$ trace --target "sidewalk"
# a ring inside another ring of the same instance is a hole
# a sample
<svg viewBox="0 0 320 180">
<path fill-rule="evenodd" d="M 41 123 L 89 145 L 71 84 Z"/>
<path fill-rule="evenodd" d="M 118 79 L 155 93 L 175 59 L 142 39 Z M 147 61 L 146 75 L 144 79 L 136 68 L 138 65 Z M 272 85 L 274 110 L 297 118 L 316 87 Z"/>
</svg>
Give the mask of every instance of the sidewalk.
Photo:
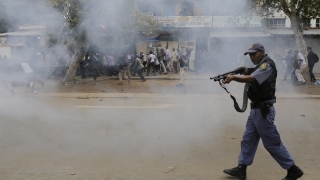
<svg viewBox="0 0 320 180">
<path fill-rule="evenodd" d="M 144 79 L 155 80 L 180 80 L 180 74 L 169 73 L 167 74 L 160 74 L 162 75 L 157 74 L 157 76 L 153 76 L 153 74 L 152 74 L 148 76 L 143 76 L 146 78 Z M 211 73 L 203 74 L 198 74 L 195 72 L 189 72 L 191 71 L 187 72 L 185 76 L 185 80 L 210 80 L 210 77 L 216 76 L 219 74 L 209 74 Z M 98 77 L 96 81 L 107 80 L 118 80 L 118 76 L 111 76 L 103 75 L 100 77 Z M 89 77 L 90 78 L 82 79 L 81 82 L 92 82 L 93 78 Z M 140 80 L 140 78 L 136 73 L 136 76 L 131 76 L 131 79 L 134 80 Z M 315 74 L 316 80 L 317 78 L 320 82 L 320 74 Z M 277 78 L 280 79 L 280 76 Z"/>
<path fill-rule="evenodd" d="M 187 72 L 186 79 L 186 88 L 179 88 L 175 85 L 180 82 L 180 74 L 165 74 L 154 76 L 145 76 L 148 82 L 140 82 L 140 76 L 132 76 L 130 85 L 125 79 L 123 85 L 119 86 L 118 83 L 118 76 L 106 76 L 98 77 L 96 81 L 91 78 L 81 79 L 80 83 L 73 86 L 63 85 L 56 79 L 47 80 L 44 87 L 37 86 L 36 93 L 25 87 L 15 87 L 14 89 L 16 93 L 14 97 L 41 98 L 76 98 L 80 99 L 99 98 L 155 98 L 159 97 L 168 98 L 203 98 L 230 99 L 229 95 L 221 88 L 217 82 L 213 82 L 210 78 L 212 76 L 216 76 L 217 74 L 213 75 L 209 74 L 197 74 L 194 72 Z M 315 91 L 315 93 L 306 93 L 306 91 L 282 91 L 278 89 L 276 95 L 278 99 L 294 99 L 309 98 L 320 99 L 320 91 Z M 243 88 L 240 84 L 241 89 L 236 87 L 230 90 L 240 101 L 243 92 Z M 11 97 L 11 95 L 6 88 L 2 87 L 0 97 Z M 313 88 L 320 89 L 320 86 L 310 85 L 310 87 L 297 87 L 303 89 Z M 316 74 L 316 77 L 320 79 L 320 74 Z M 280 80 L 278 83 L 282 83 Z"/>
<path fill-rule="evenodd" d="M 147 93 L 47 93 L 31 94 L 31 93 L 26 97 L 53 98 L 73 98 L 80 99 L 101 98 L 155 98 L 159 98 L 157 97 L 166 98 L 202 98 L 209 99 L 207 98 L 214 99 L 230 99 L 230 95 L 226 93 L 222 94 L 169 94 Z M 320 95 L 313 95 L 303 94 L 299 93 L 299 95 L 296 93 L 276 93 L 277 97 L 277 99 L 320 99 Z M 232 94 L 237 97 L 241 97 L 243 95 L 241 94 Z M 237 99 L 239 102 L 243 100 L 241 98 Z"/>
<path fill-rule="evenodd" d="M 157 74 L 155 77 L 151 72 L 149 76 L 144 75 L 145 79 L 148 80 L 180 80 L 180 74 L 169 73 L 167 74 Z M 212 74 L 198 74 L 195 72 L 190 72 L 190 71 L 186 73 L 185 78 L 187 80 L 210 80 L 210 77 L 215 76 L 217 75 Z M 107 80 L 117 80 L 119 79 L 118 76 L 111 76 L 103 75 L 100 77 L 98 77 L 96 81 Z M 92 82 L 93 78 L 92 77 L 88 77 L 90 78 L 81 79 L 81 82 Z M 131 80 L 140 80 L 140 78 L 137 73 L 135 76 L 131 76 Z"/>
</svg>

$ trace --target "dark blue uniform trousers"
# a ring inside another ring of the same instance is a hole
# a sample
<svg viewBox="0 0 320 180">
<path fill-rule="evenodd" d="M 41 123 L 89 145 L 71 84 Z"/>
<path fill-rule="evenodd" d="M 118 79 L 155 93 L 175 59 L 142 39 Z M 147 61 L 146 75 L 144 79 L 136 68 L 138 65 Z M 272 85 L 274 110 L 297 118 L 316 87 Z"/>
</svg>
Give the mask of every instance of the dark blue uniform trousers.
<svg viewBox="0 0 320 180">
<path fill-rule="evenodd" d="M 239 156 L 238 163 L 243 164 L 248 166 L 252 164 L 257 148 L 260 138 L 261 138 L 264 146 L 274 159 L 278 162 L 281 167 L 285 169 L 289 169 L 295 163 L 293 159 L 282 142 L 279 134 L 275 125 L 274 124 L 274 120 L 276 112 L 274 107 L 272 106 L 269 113 L 266 118 L 262 117 L 261 113 L 261 109 L 252 109 L 248 118 L 245 131 L 243 136 L 243 140 L 241 142 L 241 152 Z"/>
</svg>

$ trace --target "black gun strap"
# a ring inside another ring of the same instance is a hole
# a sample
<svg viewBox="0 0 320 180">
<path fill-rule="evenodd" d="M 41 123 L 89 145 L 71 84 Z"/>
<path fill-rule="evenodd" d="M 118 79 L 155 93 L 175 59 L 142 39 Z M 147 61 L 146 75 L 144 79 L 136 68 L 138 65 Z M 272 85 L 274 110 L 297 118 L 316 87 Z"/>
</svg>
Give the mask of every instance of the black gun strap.
<svg viewBox="0 0 320 180">
<path fill-rule="evenodd" d="M 237 112 L 245 112 L 247 108 L 248 103 L 248 99 L 247 92 L 249 87 L 249 83 L 246 83 L 244 88 L 243 97 L 243 104 L 241 110 L 237 102 L 235 97 L 232 95 L 231 94 L 227 89 L 223 83 L 222 84 L 220 80 L 219 82 L 220 86 L 224 89 L 226 90 L 226 92 L 230 94 L 230 96 L 232 99 L 234 103 L 234 108 L 235 108 Z"/>
</svg>

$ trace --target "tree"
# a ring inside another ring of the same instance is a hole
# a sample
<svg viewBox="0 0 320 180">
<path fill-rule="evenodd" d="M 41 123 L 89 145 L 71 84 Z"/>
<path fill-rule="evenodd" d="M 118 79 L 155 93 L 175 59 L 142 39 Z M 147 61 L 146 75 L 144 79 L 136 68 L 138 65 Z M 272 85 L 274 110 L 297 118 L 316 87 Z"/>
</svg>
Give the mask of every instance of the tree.
<svg viewBox="0 0 320 180">
<path fill-rule="evenodd" d="M 253 9 L 257 12 L 264 17 L 268 17 L 268 15 L 272 15 L 275 11 L 283 11 L 288 17 L 290 19 L 295 38 L 296 44 L 298 46 L 299 50 L 305 57 L 307 62 L 307 49 L 305 41 L 303 37 L 303 29 L 309 26 L 310 20 L 315 18 L 320 15 L 320 0 L 249 0 Z M 311 79 L 308 72 L 308 68 L 305 69 L 307 70 L 303 73 L 306 79 Z"/>
<path fill-rule="evenodd" d="M 80 63 L 83 59 L 85 52 L 80 53 L 80 48 L 84 46 L 85 50 L 91 44 L 106 48 L 109 47 L 125 47 L 134 42 L 141 32 L 145 32 L 144 29 L 149 31 L 154 23 L 151 22 L 151 18 L 140 12 L 136 6 L 136 0 L 119 0 L 115 1 L 111 0 L 50 0 L 50 2 L 54 8 L 58 10 L 66 23 L 55 28 L 51 31 L 49 44 L 52 46 L 59 44 L 66 44 L 71 52 L 77 52 L 67 73 L 63 81 L 64 82 L 68 82 L 73 81 Z"/>
<path fill-rule="evenodd" d="M 63 19 L 60 23 L 54 24 L 54 26 L 48 27 L 48 34 L 49 38 L 48 42 L 48 46 L 65 45 L 68 47 L 69 52 L 76 53 L 72 60 L 69 68 L 62 82 L 71 82 L 74 78 L 81 61 L 82 61 L 86 51 L 80 51 L 80 49 L 85 49 L 87 46 L 87 38 L 85 29 L 81 28 L 83 24 L 82 19 L 85 13 L 83 8 L 83 4 L 87 2 L 86 0 L 50 0 L 49 3 L 61 14 L 61 18 Z"/>
</svg>

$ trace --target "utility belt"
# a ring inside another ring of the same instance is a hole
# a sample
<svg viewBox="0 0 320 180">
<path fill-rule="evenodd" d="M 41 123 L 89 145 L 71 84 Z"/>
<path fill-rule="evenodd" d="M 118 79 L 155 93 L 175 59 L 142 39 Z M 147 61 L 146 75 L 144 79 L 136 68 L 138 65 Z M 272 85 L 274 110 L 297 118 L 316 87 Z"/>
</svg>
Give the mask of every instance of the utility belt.
<svg viewBox="0 0 320 180">
<path fill-rule="evenodd" d="M 261 113 L 264 118 L 265 118 L 270 111 L 270 107 L 274 106 L 273 105 L 272 103 L 258 102 L 256 103 L 251 103 L 250 102 L 251 110 L 254 109 L 261 109 Z"/>
</svg>

